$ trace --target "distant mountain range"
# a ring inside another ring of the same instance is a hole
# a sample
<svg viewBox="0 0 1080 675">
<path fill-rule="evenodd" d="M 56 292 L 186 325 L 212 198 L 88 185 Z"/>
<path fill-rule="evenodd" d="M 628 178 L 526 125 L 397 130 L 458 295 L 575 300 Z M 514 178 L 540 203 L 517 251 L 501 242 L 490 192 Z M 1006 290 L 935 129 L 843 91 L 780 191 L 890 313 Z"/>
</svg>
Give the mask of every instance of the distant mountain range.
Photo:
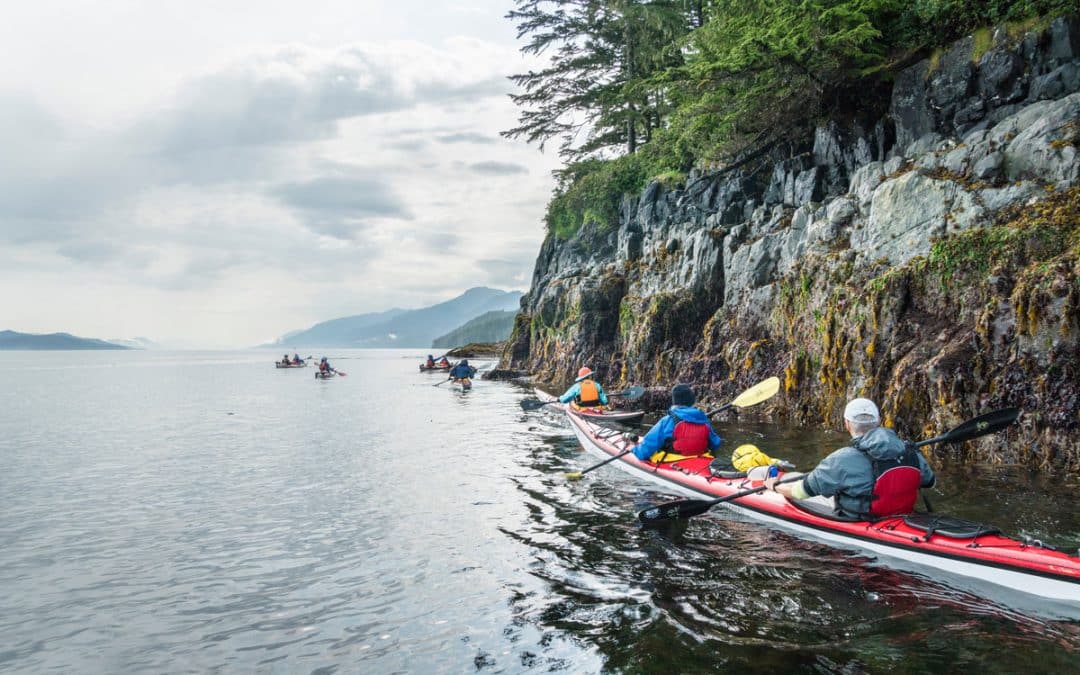
<svg viewBox="0 0 1080 675">
<path fill-rule="evenodd" d="M 346 347 L 361 348 L 428 347 L 437 338 L 488 312 L 518 310 L 522 293 L 517 291 L 504 291 L 483 287 L 470 289 L 454 299 L 428 307 L 414 310 L 393 309 L 382 312 L 357 315 L 322 322 L 306 330 L 288 333 L 274 342 L 273 346 L 294 347 Z"/>
<path fill-rule="evenodd" d="M 134 349 L 152 350 L 153 349 L 162 349 L 161 345 L 145 337 L 136 337 L 132 338 L 110 338 L 108 342 L 117 345 Z"/>
<path fill-rule="evenodd" d="M 0 333 L 0 350 L 125 350 L 129 347 L 97 339 L 77 337 L 66 333 L 38 334 L 27 334 L 3 329 Z"/>
<path fill-rule="evenodd" d="M 431 347 L 436 348 L 452 348 L 474 343 L 485 343 L 500 342 L 508 339 L 512 331 L 517 310 L 512 310 L 487 312 L 442 336 L 433 340 Z"/>
</svg>

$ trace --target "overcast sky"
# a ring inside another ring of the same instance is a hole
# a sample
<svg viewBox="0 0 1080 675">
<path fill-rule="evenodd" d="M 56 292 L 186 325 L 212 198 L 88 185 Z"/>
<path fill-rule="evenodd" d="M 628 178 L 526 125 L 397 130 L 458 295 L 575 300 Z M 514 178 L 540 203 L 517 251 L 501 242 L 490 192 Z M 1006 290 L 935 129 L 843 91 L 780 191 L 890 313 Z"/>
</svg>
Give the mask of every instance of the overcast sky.
<svg viewBox="0 0 1080 675">
<path fill-rule="evenodd" d="M 106 339 L 144 336 L 169 345 L 225 347 L 251 346 L 325 319 L 395 307 L 416 308 L 448 299 L 475 285 L 525 290 L 543 234 L 542 218 L 558 157 L 498 136 L 517 121 L 506 76 L 527 69 L 506 14 L 512 0 L 423 1 L 296 0 L 36 0 L 5 5 L 0 32 L 0 328 L 28 332 L 67 332 Z"/>
</svg>

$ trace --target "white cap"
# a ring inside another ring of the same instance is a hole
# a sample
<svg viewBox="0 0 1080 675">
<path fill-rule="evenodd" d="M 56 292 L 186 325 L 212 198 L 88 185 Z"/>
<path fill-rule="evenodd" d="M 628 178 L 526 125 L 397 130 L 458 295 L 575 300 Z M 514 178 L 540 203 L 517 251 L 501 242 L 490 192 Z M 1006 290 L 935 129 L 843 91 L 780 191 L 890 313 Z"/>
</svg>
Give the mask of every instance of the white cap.
<svg viewBox="0 0 1080 675">
<path fill-rule="evenodd" d="M 846 406 L 844 412 L 844 418 L 849 421 L 858 422 L 876 422 L 881 418 L 877 407 L 871 400 L 864 398 L 857 398 L 850 401 Z"/>
</svg>

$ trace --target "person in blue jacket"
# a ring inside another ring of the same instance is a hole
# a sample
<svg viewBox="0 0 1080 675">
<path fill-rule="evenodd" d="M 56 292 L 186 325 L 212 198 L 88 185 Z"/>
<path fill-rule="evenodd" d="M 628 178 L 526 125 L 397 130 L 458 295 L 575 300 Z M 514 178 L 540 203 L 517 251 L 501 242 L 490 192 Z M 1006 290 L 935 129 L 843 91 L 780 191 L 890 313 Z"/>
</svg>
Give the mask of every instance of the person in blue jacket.
<svg viewBox="0 0 1080 675">
<path fill-rule="evenodd" d="M 657 422 L 634 449 L 633 453 L 639 460 L 655 462 L 671 461 L 678 456 L 693 456 L 704 455 L 719 448 L 722 442 L 721 438 L 712 428 L 707 416 L 694 405 L 696 399 L 692 388 L 686 384 L 676 384 L 672 390 L 672 404 L 667 415 Z"/>
<path fill-rule="evenodd" d="M 469 379 L 473 377 L 477 371 L 474 367 L 469 366 L 467 359 L 463 359 L 451 369 L 448 374 L 450 379 L 456 379 L 458 380 Z"/>
</svg>

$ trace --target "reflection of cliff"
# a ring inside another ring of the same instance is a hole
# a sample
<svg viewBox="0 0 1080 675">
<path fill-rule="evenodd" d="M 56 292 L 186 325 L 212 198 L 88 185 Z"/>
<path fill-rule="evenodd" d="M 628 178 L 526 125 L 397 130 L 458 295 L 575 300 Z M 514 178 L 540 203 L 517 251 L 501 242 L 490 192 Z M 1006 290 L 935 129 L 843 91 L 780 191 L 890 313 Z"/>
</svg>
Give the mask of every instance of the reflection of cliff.
<svg viewBox="0 0 1080 675">
<path fill-rule="evenodd" d="M 783 377 L 786 393 L 770 409 L 799 423 L 838 425 L 844 399 L 857 393 L 878 399 L 893 424 L 914 437 L 998 406 L 1022 405 L 1026 412 L 1017 431 L 984 439 L 978 452 L 995 458 L 1067 463 L 1080 471 L 1080 41 L 1080 20 L 1059 18 L 1046 31 L 1009 42 L 1005 34 L 975 62 L 971 39 L 958 42 L 940 58 L 911 66 L 896 80 L 888 115 L 870 127 L 832 121 L 763 170 L 746 167 L 692 176 L 685 187 L 669 191 L 657 182 L 624 203 L 618 229 L 601 230 L 589 225 L 564 242 L 550 235 L 541 248 L 532 285 L 504 358 L 504 366 L 535 372 L 540 379 L 562 384 L 579 365 L 588 364 L 611 386 L 691 381 L 710 389 L 717 400 L 774 373 Z"/>
</svg>

